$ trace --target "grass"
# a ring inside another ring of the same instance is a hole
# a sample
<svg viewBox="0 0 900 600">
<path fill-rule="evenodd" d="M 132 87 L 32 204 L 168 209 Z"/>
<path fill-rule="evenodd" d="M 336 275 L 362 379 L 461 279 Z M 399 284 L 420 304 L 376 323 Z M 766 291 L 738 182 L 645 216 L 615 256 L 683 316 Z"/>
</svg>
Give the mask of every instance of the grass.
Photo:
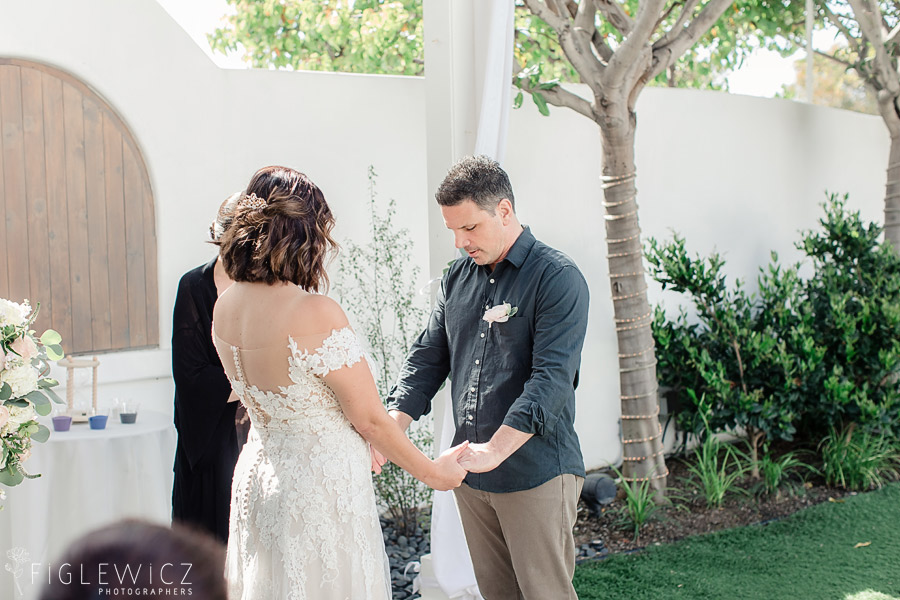
<svg viewBox="0 0 900 600">
<path fill-rule="evenodd" d="M 611 556 L 605 560 L 576 567 L 575 586 L 581 600 L 617 599 L 638 600 L 681 598 L 686 599 L 770 600 L 779 599 L 804 600 L 900 600 L 900 483 L 895 483 L 873 492 L 847 497 L 844 501 L 830 502 L 806 509 L 781 521 L 762 526 L 750 526 L 690 538 L 674 544 L 654 547 L 637 554 Z"/>
</svg>

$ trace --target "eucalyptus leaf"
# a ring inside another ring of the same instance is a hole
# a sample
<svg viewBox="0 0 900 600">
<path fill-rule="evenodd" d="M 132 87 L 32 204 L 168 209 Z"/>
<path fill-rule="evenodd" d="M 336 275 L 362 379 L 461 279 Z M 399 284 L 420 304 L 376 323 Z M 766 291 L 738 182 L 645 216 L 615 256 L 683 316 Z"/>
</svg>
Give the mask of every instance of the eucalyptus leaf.
<svg viewBox="0 0 900 600">
<path fill-rule="evenodd" d="M 66 401 L 62 400 L 56 392 L 49 388 L 44 390 L 44 393 L 48 395 L 51 399 L 53 401 L 59 404 L 64 404 Z"/>
<path fill-rule="evenodd" d="M 50 414 L 52 406 L 49 399 L 43 394 L 37 391 L 33 391 L 25 397 L 30 400 L 33 405 L 36 412 L 42 416 L 46 416 Z"/>
<path fill-rule="evenodd" d="M 47 351 L 47 355 L 50 360 L 55 361 L 61 360 L 64 356 L 63 347 L 57 344 L 53 344 L 55 345 L 44 346 Z"/>
<path fill-rule="evenodd" d="M 44 332 L 40 338 L 41 345 L 48 346 L 57 345 L 61 343 L 62 339 L 59 333 L 51 329 L 49 329 Z"/>
<path fill-rule="evenodd" d="M 50 430 L 46 426 L 38 424 L 38 431 L 31 435 L 31 439 L 36 442 L 43 443 L 49 439 L 50 435 Z"/>
<path fill-rule="evenodd" d="M 22 473 L 16 468 L 11 465 L 9 465 L 0 471 L 0 484 L 5 485 L 9 487 L 13 487 L 20 484 L 24 479 L 24 474 Z"/>
<path fill-rule="evenodd" d="M 59 381 L 51 378 L 45 378 L 40 380 L 38 384 L 40 388 L 44 389 L 48 389 L 52 387 L 55 387 L 59 385 Z"/>
<path fill-rule="evenodd" d="M 7 382 L 3 382 L 0 386 L 0 401 L 5 401 L 10 399 L 12 395 L 12 389 Z"/>
</svg>

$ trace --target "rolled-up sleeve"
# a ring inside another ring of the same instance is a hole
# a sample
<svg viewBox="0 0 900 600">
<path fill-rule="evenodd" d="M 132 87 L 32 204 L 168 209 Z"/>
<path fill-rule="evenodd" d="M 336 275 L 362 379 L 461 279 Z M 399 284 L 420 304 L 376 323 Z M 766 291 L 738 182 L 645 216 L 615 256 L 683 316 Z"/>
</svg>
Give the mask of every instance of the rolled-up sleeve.
<svg viewBox="0 0 900 600">
<path fill-rule="evenodd" d="M 532 370 L 521 394 L 509 408 L 503 423 L 520 431 L 540 436 L 552 433 L 561 414 L 567 403 L 574 402 L 574 388 L 586 331 L 589 301 L 588 287 L 581 273 L 574 266 L 566 265 L 546 275 L 539 285 L 536 297 L 534 339 L 532 357 Z"/>
<path fill-rule="evenodd" d="M 388 410 L 400 410 L 416 420 L 430 411 L 432 399 L 450 372 L 450 356 L 445 325 L 444 308 L 445 288 L 447 279 L 445 275 L 427 326 L 414 343 L 400 371 L 396 385 L 392 388 L 386 401 Z"/>
</svg>

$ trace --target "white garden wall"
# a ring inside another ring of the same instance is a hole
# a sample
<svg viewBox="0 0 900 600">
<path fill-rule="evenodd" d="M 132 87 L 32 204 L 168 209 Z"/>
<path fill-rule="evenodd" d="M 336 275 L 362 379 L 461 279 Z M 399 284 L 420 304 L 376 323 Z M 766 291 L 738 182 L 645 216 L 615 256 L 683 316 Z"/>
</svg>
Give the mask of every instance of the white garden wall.
<svg viewBox="0 0 900 600">
<path fill-rule="evenodd" d="M 172 384 L 169 369 L 172 307 L 180 274 L 212 257 L 212 248 L 204 243 L 206 229 L 220 201 L 243 186 L 257 167 L 277 162 L 303 170 L 322 187 L 337 217 L 337 238 L 361 240 L 366 233 L 367 165 L 376 166 L 381 198 L 396 198 L 400 223 L 413 231 L 423 286 L 428 279 L 429 252 L 447 254 L 447 248 L 428 248 L 426 207 L 434 191 L 426 189 L 425 80 L 412 78 L 224 69 L 217 68 L 154 0 L 47 0 L 41 3 L 0 0 L 0 55 L 46 62 L 70 72 L 98 91 L 123 117 L 143 150 L 155 196 L 159 255 L 160 349 L 101 356 L 101 399 L 123 394 L 144 400 L 145 407 L 171 412 Z M 727 257 L 731 274 L 751 278 L 773 248 L 789 259 L 799 229 L 814 227 L 825 190 L 846 193 L 867 218 L 879 220 L 889 142 L 880 118 L 788 102 L 682 90 L 647 89 L 638 104 L 637 181 L 644 234 L 665 237 L 671 228 L 685 235 L 692 249 L 706 253 L 715 247 Z M 587 276 L 592 292 L 591 324 L 584 354 L 577 423 L 589 468 L 615 461 L 619 458 L 616 353 L 608 285 L 601 201 L 599 132 L 593 122 L 558 108 L 546 119 L 530 105 L 512 114 L 506 162 L 521 217 L 540 238 L 573 256 Z"/>
</svg>

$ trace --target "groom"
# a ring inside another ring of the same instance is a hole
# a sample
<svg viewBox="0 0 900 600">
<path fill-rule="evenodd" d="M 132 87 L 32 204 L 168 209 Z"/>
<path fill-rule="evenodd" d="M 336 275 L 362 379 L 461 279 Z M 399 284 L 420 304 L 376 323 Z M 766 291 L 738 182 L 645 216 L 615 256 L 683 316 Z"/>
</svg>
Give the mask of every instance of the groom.
<svg viewBox="0 0 900 600">
<path fill-rule="evenodd" d="M 392 415 L 403 428 L 430 411 L 433 396 L 449 374 L 455 427 L 454 446 L 468 439 L 470 448 L 460 456 L 460 464 L 471 472 L 455 493 L 479 588 L 486 600 L 577 599 L 572 583 L 575 555 L 573 531 L 585 467 L 574 427 L 575 391 L 588 314 L 588 286 L 571 258 L 536 240 L 530 229 L 520 225 L 514 210 L 514 196 L 506 172 L 492 159 L 481 156 L 465 158 L 452 167 L 435 195 L 447 228 L 453 232 L 455 245 L 469 256 L 455 261 L 442 279 L 440 293 L 426 329 L 414 344 L 388 400 Z"/>
</svg>

